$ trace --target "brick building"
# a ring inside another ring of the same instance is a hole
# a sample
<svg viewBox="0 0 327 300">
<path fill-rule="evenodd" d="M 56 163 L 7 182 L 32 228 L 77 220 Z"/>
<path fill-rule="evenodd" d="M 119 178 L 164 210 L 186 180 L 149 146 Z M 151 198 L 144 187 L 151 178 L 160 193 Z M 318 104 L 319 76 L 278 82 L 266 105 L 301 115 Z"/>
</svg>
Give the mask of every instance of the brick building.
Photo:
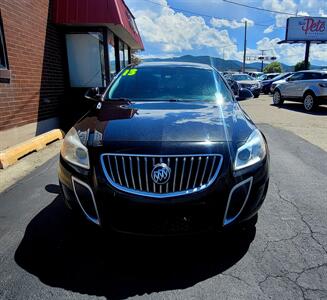
<svg viewBox="0 0 327 300">
<path fill-rule="evenodd" d="M 93 86 L 105 87 L 114 74 L 130 62 L 131 56 L 131 50 L 140 50 L 144 48 L 132 15 L 123 0 L 0 0 L 0 150 L 56 127 L 62 126 L 62 123 L 72 123 L 79 113 L 87 108 L 87 101 L 83 101 L 83 95 L 86 89 Z"/>
</svg>

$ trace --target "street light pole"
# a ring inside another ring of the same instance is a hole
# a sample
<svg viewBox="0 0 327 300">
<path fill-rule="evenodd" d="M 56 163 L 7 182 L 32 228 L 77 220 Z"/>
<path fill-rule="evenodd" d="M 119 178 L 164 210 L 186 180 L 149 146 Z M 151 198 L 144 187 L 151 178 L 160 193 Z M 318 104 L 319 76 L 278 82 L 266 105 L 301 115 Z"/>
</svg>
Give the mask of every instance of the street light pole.
<svg viewBox="0 0 327 300">
<path fill-rule="evenodd" d="M 305 54 L 304 66 L 305 70 L 308 70 L 309 68 L 309 58 L 310 46 L 311 42 L 310 41 L 306 41 L 306 45 Z"/>
<path fill-rule="evenodd" d="M 245 65 L 246 55 L 247 39 L 247 21 L 245 21 L 245 25 L 244 30 L 245 28 L 244 37 L 244 46 L 243 61 L 243 66 L 242 70 L 244 74 L 245 70 Z"/>
</svg>

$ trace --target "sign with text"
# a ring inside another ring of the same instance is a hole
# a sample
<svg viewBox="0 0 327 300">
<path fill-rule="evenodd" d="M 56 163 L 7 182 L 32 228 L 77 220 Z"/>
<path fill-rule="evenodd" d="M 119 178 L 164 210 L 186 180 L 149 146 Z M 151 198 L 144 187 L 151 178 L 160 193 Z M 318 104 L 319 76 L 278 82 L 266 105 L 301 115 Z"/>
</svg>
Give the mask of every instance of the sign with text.
<svg viewBox="0 0 327 300">
<path fill-rule="evenodd" d="M 286 35 L 286 41 L 327 41 L 327 17 L 316 17 L 304 16 L 302 17 L 294 17 L 288 18 L 287 22 Z"/>
</svg>

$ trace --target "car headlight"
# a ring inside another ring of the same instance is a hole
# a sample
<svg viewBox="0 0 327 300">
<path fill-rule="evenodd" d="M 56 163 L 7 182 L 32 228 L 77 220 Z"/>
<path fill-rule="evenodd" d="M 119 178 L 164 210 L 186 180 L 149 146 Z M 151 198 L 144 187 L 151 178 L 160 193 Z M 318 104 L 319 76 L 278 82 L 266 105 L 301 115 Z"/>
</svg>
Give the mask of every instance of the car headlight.
<svg viewBox="0 0 327 300">
<path fill-rule="evenodd" d="M 61 155 L 66 161 L 70 162 L 70 163 L 83 168 L 88 169 L 90 168 L 88 149 L 83 145 L 75 128 L 73 126 L 66 135 L 64 139 L 63 144 L 61 148 Z"/>
<path fill-rule="evenodd" d="M 234 164 L 234 170 L 236 171 L 247 167 L 253 165 L 262 160 L 263 160 L 266 155 L 266 148 L 264 139 L 262 135 L 258 129 L 255 129 L 252 133 L 247 140 L 242 146 L 238 148 Z"/>
</svg>

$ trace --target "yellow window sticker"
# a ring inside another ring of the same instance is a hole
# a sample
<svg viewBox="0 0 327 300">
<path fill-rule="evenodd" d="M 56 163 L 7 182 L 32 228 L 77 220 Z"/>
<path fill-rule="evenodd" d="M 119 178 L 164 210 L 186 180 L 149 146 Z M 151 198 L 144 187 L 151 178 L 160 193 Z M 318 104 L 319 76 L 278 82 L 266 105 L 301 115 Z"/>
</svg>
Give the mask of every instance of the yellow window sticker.
<svg viewBox="0 0 327 300">
<path fill-rule="evenodd" d="M 125 75 L 132 76 L 133 76 L 137 73 L 138 69 L 134 69 L 136 68 L 132 69 L 129 69 L 124 71 L 122 75 L 123 76 L 127 76 Z"/>
</svg>

